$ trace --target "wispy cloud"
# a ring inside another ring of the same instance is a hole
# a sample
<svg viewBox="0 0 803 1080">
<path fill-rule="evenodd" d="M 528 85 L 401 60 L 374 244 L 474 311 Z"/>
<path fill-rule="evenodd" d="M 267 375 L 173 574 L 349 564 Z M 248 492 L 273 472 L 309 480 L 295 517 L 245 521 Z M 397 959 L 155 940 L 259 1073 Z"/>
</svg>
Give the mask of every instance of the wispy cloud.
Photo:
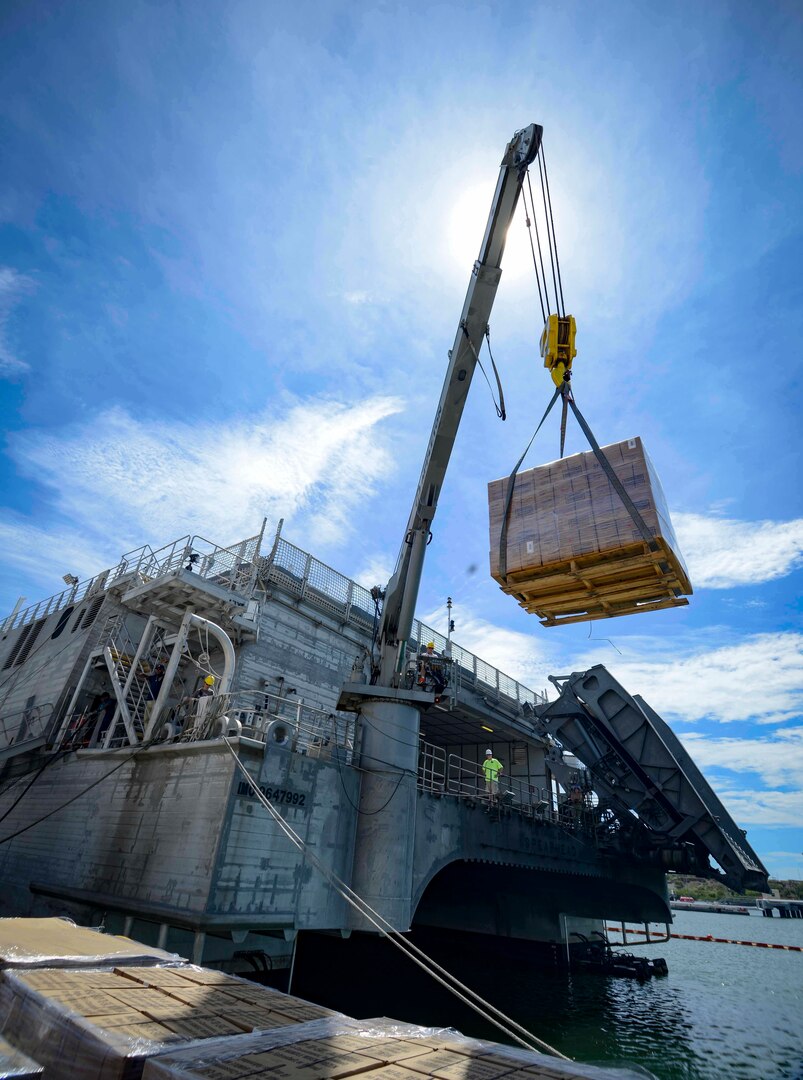
<svg viewBox="0 0 803 1080">
<path fill-rule="evenodd" d="M 14 309 L 24 295 L 31 291 L 33 284 L 31 279 L 6 266 L 0 266 L 0 377 L 15 378 L 29 370 L 29 364 L 17 356 L 10 340 L 9 323 Z"/>
<path fill-rule="evenodd" d="M 695 732 L 684 733 L 680 737 L 698 764 L 705 769 L 711 768 L 724 769 L 741 773 L 756 773 L 769 787 L 803 786 L 803 726 L 778 730 L 770 736 L 751 738 L 718 738 Z"/>
<path fill-rule="evenodd" d="M 745 826 L 768 826 L 799 827 L 803 816 L 803 790 L 787 791 L 754 789 L 749 790 L 739 786 L 729 787 L 720 781 L 715 785 L 718 795 L 735 820 Z"/>
<path fill-rule="evenodd" d="M 803 517 L 787 522 L 767 521 L 749 522 L 691 513 L 674 513 L 673 518 L 681 550 L 686 558 L 694 587 L 724 589 L 744 585 L 753 585 L 783 577 L 803 565 Z"/>
<path fill-rule="evenodd" d="M 187 532 L 200 532 L 221 543 L 255 532 L 263 515 L 273 520 L 284 516 L 312 547 L 340 542 L 352 532 L 356 508 L 372 496 L 377 482 L 393 472 L 393 459 L 384 446 L 380 423 L 402 408 L 394 398 L 375 398 L 347 404 L 341 401 L 315 399 L 292 404 L 257 419 L 235 418 L 217 423 L 149 422 L 119 409 L 109 410 L 85 425 L 53 434 L 30 430 L 12 440 L 12 454 L 21 468 L 47 487 L 53 496 L 52 524 L 37 528 L 18 515 L 6 515 L 3 532 L 8 560 L 32 574 L 41 558 L 56 552 L 63 569 L 86 572 L 86 560 L 114 547 L 130 547 L 146 542 L 163 542 Z"/>
<path fill-rule="evenodd" d="M 712 648 L 708 642 L 722 638 L 722 628 L 711 628 L 700 637 L 675 641 L 667 651 L 666 641 L 658 639 L 619 639 L 623 654 L 612 656 L 609 650 L 596 649 L 578 658 L 575 670 L 581 670 L 596 662 L 603 662 L 631 693 L 638 693 L 668 720 L 694 723 L 703 720 L 724 722 L 751 721 L 760 724 L 777 724 L 798 718 L 803 708 L 803 635 L 785 632 L 752 635 L 735 643 Z"/>
</svg>

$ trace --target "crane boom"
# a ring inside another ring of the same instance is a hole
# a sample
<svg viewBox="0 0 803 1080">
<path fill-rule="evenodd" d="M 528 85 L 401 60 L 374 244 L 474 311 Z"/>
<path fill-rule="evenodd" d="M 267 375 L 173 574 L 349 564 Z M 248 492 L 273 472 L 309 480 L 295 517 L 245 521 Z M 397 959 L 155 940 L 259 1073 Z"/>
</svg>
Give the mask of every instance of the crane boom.
<svg viewBox="0 0 803 1080">
<path fill-rule="evenodd" d="M 432 429 L 407 526 L 393 575 L 387 587 L 377 641 L 379 654 L 373 658 L 373 683 L 387 687 L 396 686 L 403 666 L 406 643 L 411 633 L 426 548 L 439 496 L 494 301 L 501 276 L 501 262 L 509 226 L 514 215 L 526 170 L 539 151 L 543 129 L 540 125 L 532 124 L 515 134 L 505 151 L 479 256 L 474 265 Z"/>
</svg>

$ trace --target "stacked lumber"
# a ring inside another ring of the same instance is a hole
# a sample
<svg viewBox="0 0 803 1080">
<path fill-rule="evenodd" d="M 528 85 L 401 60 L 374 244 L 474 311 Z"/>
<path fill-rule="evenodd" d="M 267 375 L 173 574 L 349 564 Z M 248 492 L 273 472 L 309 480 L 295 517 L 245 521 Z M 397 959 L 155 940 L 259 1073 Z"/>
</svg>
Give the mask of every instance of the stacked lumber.
<svg viewBox="0 0 803 1080">
<path fill-rule="evenodd" d="M 593 452 L 573 455 L 516 475 L 507 516 L 507 535 L 504 553 L 499 548 L 510 480 L 504 478 L 489 483 L 490 551 L 491 574 L 505 592 L 515 597 L 524 610 L 537 615 L 544 626 L 581 622 L 686 605 L 692 588 L 672 526 L 662 487 L 639 437 L 601 448 L 654 539 L 648 544 Z"/>
</svg>

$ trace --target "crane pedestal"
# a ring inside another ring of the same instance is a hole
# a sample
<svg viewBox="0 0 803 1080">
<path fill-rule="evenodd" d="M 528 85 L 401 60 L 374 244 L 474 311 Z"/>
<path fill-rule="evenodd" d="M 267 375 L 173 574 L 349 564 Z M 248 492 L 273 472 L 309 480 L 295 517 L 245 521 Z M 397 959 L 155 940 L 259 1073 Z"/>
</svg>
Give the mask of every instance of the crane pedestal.
<svg viewBox="0 0 803 1080">
<path fill-rule="evenodd" d="M 413 915 L 411 902 L 416 811 L 416 783 L 420 718 L 420 709 L 407 702 L 374 699 L 362 701 L 362 745 L 360 763 L 362 774 L 354 857 L 353 886 L 358 895 L 398 930 L 407 931 Z M 355 929 L 375 930 L 371 923 L 358 917 Z M 364 686 L 365 692 L 384 689 Z M 430 703 L 433 695 L 423 695 Z"/>
</svg>

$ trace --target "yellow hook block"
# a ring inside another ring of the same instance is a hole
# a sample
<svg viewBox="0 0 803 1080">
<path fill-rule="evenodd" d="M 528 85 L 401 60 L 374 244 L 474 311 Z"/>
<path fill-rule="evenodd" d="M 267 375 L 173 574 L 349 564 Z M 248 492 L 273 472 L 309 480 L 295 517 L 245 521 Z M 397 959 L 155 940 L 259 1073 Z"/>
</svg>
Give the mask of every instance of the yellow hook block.
<svg viewBox="0 0 803 1080">
<path fill-rule="evenodd" d="M 575 342 L 576 322 L 572 315 L 562 316 L 553 313 L 547 319 L 540 341 L 540 353 L 544 360 L 544 366 L 550 370 L 551 377 L 556 386 L 560 386 L 566 371 L 571 370 L 572 362 L 576 354 Z"/>
</svg>

